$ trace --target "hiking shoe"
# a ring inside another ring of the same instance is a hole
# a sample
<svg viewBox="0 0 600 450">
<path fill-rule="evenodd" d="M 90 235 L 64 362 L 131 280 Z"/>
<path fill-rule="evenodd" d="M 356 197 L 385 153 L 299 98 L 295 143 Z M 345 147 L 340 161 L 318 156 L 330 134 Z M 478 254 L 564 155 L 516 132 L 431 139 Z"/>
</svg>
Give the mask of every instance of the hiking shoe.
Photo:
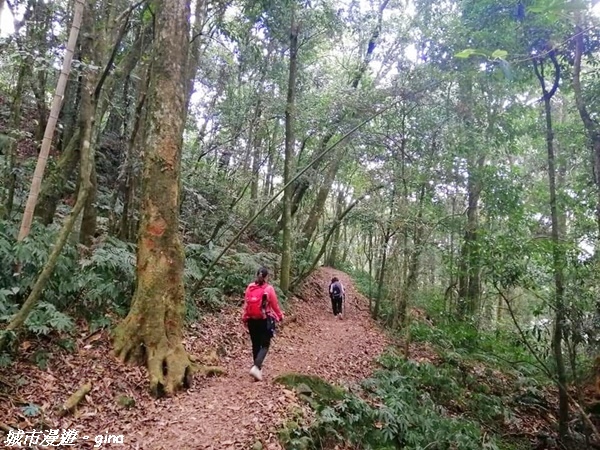
<svg viewBox="0 0 600 450">
<path fill-rule="evenodd" d="M 338 316 L 339 320 L 343 320 L 343 317 L 341 312 L 339 315 L 338 313 Z"/>
<path fill-rule="evenodd" d="M 258 367 L 254 365 L 252 367 L 250 371 L 250 375 L 257 381 L 261 381 L 262 379 L 262 372 Z"/>
</svg>

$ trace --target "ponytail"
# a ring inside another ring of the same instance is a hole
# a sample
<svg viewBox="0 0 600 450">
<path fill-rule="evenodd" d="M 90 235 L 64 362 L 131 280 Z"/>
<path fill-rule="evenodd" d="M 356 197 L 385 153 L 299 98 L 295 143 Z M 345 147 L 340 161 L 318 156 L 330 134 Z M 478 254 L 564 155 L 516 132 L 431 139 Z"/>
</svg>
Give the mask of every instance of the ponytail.
<svg viewBox="0 0 600 450">
<path fill-rule="evenodd" d="M 268 270 L 264 267 L 260 267 L 262 268 L 259 268 L 256 275 L 255 284 L 259 285 L 260 286 L 266 283 L 266 279 L 268 275 Z"/>
</svg>

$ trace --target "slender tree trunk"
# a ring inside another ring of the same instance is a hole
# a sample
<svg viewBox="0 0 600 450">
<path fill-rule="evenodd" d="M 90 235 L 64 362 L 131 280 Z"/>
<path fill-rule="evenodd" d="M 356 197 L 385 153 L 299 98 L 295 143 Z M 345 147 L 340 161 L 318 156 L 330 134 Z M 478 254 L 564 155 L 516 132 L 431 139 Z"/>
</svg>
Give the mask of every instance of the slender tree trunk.
<svg viewBox="0 0 600 450">
<path fill-rule="evenodd" d="M 82 102 L 82 116 L 87 118 L 87 122 L 82 127 L 82 140 L 84 144 L 81 148 L 80 185 L 76 202 L 72 210 L 60 229 L 59 234 L 50 254 L 27 299 L 20 310 L 6 327 L 4 331 L 16 331 L 23 325 L 41 297 L 47 283 L 53 273 L 59 257 L 84 206 L 91 189 L 90 178 L 93 158 L 91 154 L 93 150 L 90 144 L 93 124 L 93 107 L 91 103 L 91 95 L 86 95 Z M 0 349 L 6 343 L 0 337 Z M 91 90 L 93 85 L 87 84 L 86 89 Z"/>
<path fill-rule="evenodd" d="M 549 91 L 546 86 L 543 60 L 534 60 L 534 69 L 542 88 L 546 125 L 547 156 L 552 230 L 551 233 L 553 245 L 553 263 L 555 291 L 555 300 L 554 305 L 555 315 L 552 345 L 556 367 L 557 382 L 559 394 L 559 432 L 561 439 L 567 440 L 569 432 L 569 395 L 567 389 L 567 382 L 564 358 L 562 349 L 563 335 L 563 324 L 566 317 L 564 299 L 564 278 L 565 256 L 564 250 L 560 241 L 561 237 L 559 205 L 557 199 L 555 155 L 551 100 L 558 88 L 560 80 L 560 67 L 553 50 L 549 55 L 553 64 L 554 72 L 554 82 L 552 87 Z"/>
<path fill-rule="evenodd" d="M 331 189 L 341 163 L 341 159 L 334 157 L 325 176 L 323 183 L 319 189 L 317 197 L 310 211 L 302 231 L 303 235 L 303 243 L 309 243 L 316 229 Z M 335 156 L 340 156 L 336 154 Z"/>
<path fill-rule="evenodd" d="M 252 172 L 251 176 L 252 180 L 250 192 L 250 202 L 251 200 L 250 214 L 251 216 L 255 214 L 257 208 L 259 191 L 259 174 L 261 163 L 261 152 L 260 147 L 261 141 L 257 137 L 257 141 L 254 146 L 254 151 L 252 157 Z"/>
<path fill-rule="evenodd" d="M 17 181 L 16 171 L 17 159 L 18 138 L 12 139 L 8 146 L 8 163 L 5 178 L 7 181 L 7 189 L 3 214 L 4 217 L 9 217 L 12 212 Z M 24 61 L 19 70 L 15 92 L 11 108 L 10 131 L 15 131 L 20 128 L 22 108 L 22 99 L 25 79 L 27 71 L 27 67 Z"/>
<path fill-rule="evenodd" d="M 149 373 L 150 388 L 154 395 L 171 394 L 183 386 L 188 386 L 191 375 L 191 363 L 182 343 L 185 302 L 183 277 L 184 271 L 184 252 L 179 229 L 179 208 L 182 141 L 189 71 L 186 66 L 189 37 L 189 3 L 185 0 L 155 0 L 156 36 L 148 97 L 148 128 L 145 134 L 145 150 L 142 191 L 141 219 L 138 236 L 136 289 L 129 314 L 116 329 L 114 337 L 115 352 L 121 360 L 145 363 Z"/>
<path fill-rule="evenodd" d="M 91 178 L 91 189 L 90 193 L 87 197 L 80 228 L 80 243 L 86 246 L 91 246 L 93 242 L 93 239 L 96 234 L 97 224 L 97 210 L 95 205 L 97 192 L 97 178 L 96 165 L 94 160 L 92 167 Z"/>
<path fill-rule="evenodd" d="M 394 322 L 394 326 L 404 326 L 406 323 L 407 313 L 410 297 L 414 289 L 417 284 L 418 278 L 420 258 L 423 248 L 422 244 L 423 236 L 423 224 L 421 223 L 423 214 L 423 206 L 426 190 L 426 185 L 422 184 L 419 196 L 419 209 L 417 214 L 413 232 L 413 245 L 410 251 L 405 246 L 405 251 L 407 255 L 406 268 L 406 275 L 403 281 L 399 298 L 399 301 Z"/>
<path fill-rule="evenodd" d="M 383 288 L 385 280 L 385 276 L 387 260 L 387 250 L 392 234 L 387 228 L 383 236 L 382 246 L 382 250 L 381 263 L 378 269 L 377 291 L 377 295 L 373 312 L 373 319 L 377 320 L 379 316 L 383 294 Z"/>
<path fill-rule="evenodd" d="M 369 230 L 368 239 L 368 259 L 367 257 L 368 262 L 369 284 L 369 311 L 371 314 L 373 310 L 372 305 L 372 297 L 373 299 L 372 291 L 373 269 L 373 235 L 371 230 Z"/>
<path fill-rule="evenodd" d="M 480 267 L 478 243 L 479 213 L 479 201 L 482 189 L 481 172 L 485 163 L 485 155 L 481 154 L 476 157 L 469 157 L 467 173 L 467 222 L 464 234 L 459 265 L 458 294 L 458 312 L 461 319 L 473 318 L 479 309 L 480 297 Z M 473 98 L 472 88 L 473 80 L 468 77 L 460 81 L 460 114 L 463 125 L 463 132 L 466 136 L 465 144 L 470 151 L 476 151 L 477 145 L 473 138 L 474 121 L 472 112 Z"/>
<path fill-rule="evenodd" d="M 337 262 L 338 256 L 338 250 L 340 243 L 340 227 L 338 226 L 333 233 L 331 241 L 330 251 L 325 263 L 326 265 L 331 267 L 335 267 Z M 336 217 L 340 216 L 344 208 L 344 198 L 345 194 L 343 190 L 340 190 L 337 197 L 336 208 L 335 213 Z"/>
<path fill-rule="evenodd" d="M 136 182 L 137 178 L 134 167 L 136 159 L 140 153 L 143 145 L 144 137 L 143 125 L 146 121 L 145 107 L 150 78 L 149 69 L 143 70 L 141 86 L 139 90 L 139 97 L 137 102 L 131 134 L 128 141 L 126 157 L 121 169 L 121 174 L 118 176 L 121 181 L 119 189 L 123 192 L 123 210 L 119 226 L 119 238 L 125 240 L 131 240 L 134 235 L 131 231 L 131 226 L 133 222 L 131 219 L 134 204 L 134 192 L 136 188 Z"/>
<path fill-rule="evenodd" d="M 480 266 L 478 252 L 479 204 L 482 186 L 479 180 L 479 173 L 484 166 L 485 156 L 480 156 L 475 167 L 469 169 L 468 192 L 467 221 L 461 254 L 459 284 L 458 290 L 460 315 L 463 319 L 469 316 L 475 315 L 479 309 L 480 289 Z"/>
<path fill-rule="evenodd" d="M 581 75 L 582 56 L 584 51 L 584 37 L 582 33 L 581 26 L 578 25 L 575 30 L 575 54 L 573 72 L 573 87 L 577 108 L 589 139 L 592 148 L 593 164 L 592 172 L 597 194 L 596 204 L 597 240 L 597 246 L 600 250 L 600 124 L 591 117 L 585 104 L 583 92 L 580 79 Z"/>
<path fill-rule="evenodd" d="M 42 181 L 57 121 L 61 106 L 66 84 L 71 67 L 71 63 L 81 24 L 84 6 L 84 0 L 76 0 L 73 20 L 61 72 L 58 80 L 55 94 L 45 132 L 44 137 L 34 173 L 30 191 L 27 201 L 18 237 L 19 242 L 29 234 L 36 204 Z"/>
<path fill-rule="evenodd" d="M 324 238 L 319 251 L 311 264 L 312 265 L 293 281 L 292 286 L 292 290 L 298 286 L 314 271 L 322 257 L 325 253 L 328 243 L 336 229 L 338 229 L 340 225 L 351 211 L 365 198 L 372 193 L 383 188 L 383 186 L 378 186 L 367 192 L 352 202 L 345 210 L 341 211 L 339 215 L 336 216 L 327 233 Z"/>
<path fill-rule="evenodd" d="M 70 141 L 62 153 L 57 162 L 55 167 L 43 181 L 37 204 L 35 211 L 35 216 L 39 218 L 44 225 L 48 225 L 52 223 L 60 200 L 65 192 L 66 186 L 68 181 L 75 172 L 79 161 L 81 141 L 80 138 L 80 128 L 77 128 L 72 136 Z"/>
<path fill-rule="evenodd" d="M 289 74 L 287 94 L 287 101 L 285 115 L 285 128 L 286 132 L 285 147 L 284 172 L 283 177 L 284 184 L 288 184 L 292 176 L 295 138 L 294 135 L 295 99 L 297 67 L 298 35 L 299 31 L 295 16 L 295 10 L 292 6 L 292 15 L 290 33 L 290 51 Z M 284 189 L 283 202 L 284 209 L 283 216 L 282 256 L 281 261 L 280 287 L 283 292 L 287 292 L 290 285 L 290 276 L 293 246 L 292 237 L 292 226 L 291 205 L 293 188 L 291 184 Z"/>
</svg>

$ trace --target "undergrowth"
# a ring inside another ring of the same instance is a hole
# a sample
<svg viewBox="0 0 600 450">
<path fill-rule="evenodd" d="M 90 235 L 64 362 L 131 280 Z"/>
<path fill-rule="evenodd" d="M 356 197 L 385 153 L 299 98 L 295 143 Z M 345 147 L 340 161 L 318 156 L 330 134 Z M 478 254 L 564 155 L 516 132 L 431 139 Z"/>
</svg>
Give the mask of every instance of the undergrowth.
<svg viewBox="0 0 600 450">
<path fill-rule="evenodd" d="M 363 382 L 358 393 L 346 392 L 341 400 L 334 402 L 315 401 L 321 397 L 315 396 L 310 403 L 315 411 L 315 419 L 308 425 L 296 419 L 280 432 L 281 440 L 287 450 L 332 448 L 336 444 L 350 445 L 354 448 L 380 450 L 402 449 L 439 450 L 453 449 L 470 450 L 512 448 L 503 443 L 495 433 L 502 424 L 511 420 L 511 414 L 503 398 L 488 387 L 483 387 L 476 378 L 465 376 L 459 366 L 453 362 L 444 362 L 441 366 L 405 360 L 394 352 L 388 352 L 380 358 L 381 369 L 371 378 Z"/>
<path fill-rule="evenodd" d="M 90 326 L 91 331 L 112 326 L 115 319 L 127 315 L 135 288 L 136 246 L 132 244 L 107 236 L 90 248 L 84 248 L 69 241 L 60 255 L 53 274 L 50 278 L 37 305 L 25 323 L 25 330 L 37 336 L 45 336 L 69 334 L 73 331 L 77 320 L 84 319 Z M 273 268 L 278 260 L 278 254 L 253 252 L 249 249 L 240 248 L 225 255 L 202 286 L 197 285 L 208 265 L 222 249 L 218 247 L 189 244 L 185 247 L 186 259 L 184 278 L 186 289 L 186 319 L 190 321 L 197 320 L 201 311 L 218 311 L 225 306 L 230 299 L 241 301 L 246 286 L 254 277 L 257 268 L 262 265 Z M 58 226 L 44 227 L 35 221 L 28 237 L 19 243 L 16 239 L 18 230 L 14 222 L 0 220 L 0 324 L 9 322 L 25 301 L 49 256 L 58 231 Z"/>
</svg>

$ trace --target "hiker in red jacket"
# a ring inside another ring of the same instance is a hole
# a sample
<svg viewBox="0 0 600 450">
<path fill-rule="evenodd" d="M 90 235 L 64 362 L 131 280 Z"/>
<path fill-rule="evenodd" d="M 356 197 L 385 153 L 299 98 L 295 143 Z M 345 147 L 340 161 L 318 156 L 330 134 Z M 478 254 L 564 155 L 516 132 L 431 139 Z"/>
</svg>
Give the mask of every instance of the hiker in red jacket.
<svg viewBox="0 0 600 450">
<path fill-rule="evenodd" d="M 253 362 L 254 364 L 249 373 L 258 381 L 262 380 L 262 365 L 269 349 L 271 339 L 274 335 L 275 329 L 275 322 L 280 322 L 283 318 L 283 314 L 280 310 L 277 297 L 274 288 L 267 281 L 269 275 L 268 271 L 265 267 L 261 267 L 257 272 L 256 278 L 254 282 L 248 285 L 245 294 L 245 299 L 242 320 L 246 325 L 250 335 L 252 344 Z"/>
</svg>

